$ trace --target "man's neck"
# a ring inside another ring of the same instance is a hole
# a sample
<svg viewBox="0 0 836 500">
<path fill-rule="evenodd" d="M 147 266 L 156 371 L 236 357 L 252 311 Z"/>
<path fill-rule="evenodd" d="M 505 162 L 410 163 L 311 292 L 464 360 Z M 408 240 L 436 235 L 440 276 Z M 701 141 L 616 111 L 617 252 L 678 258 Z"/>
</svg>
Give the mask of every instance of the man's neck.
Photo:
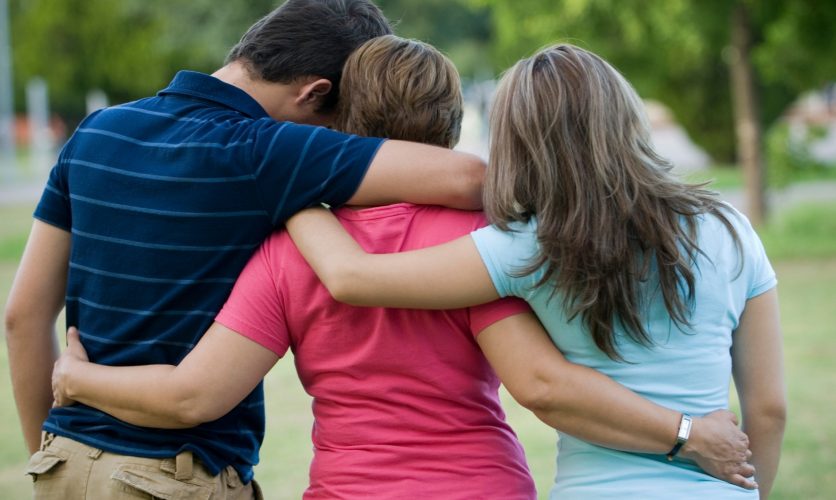
<svg viewBox="0 0 836 500">
<path fill-rule="evenodd" d="M 287 119 L 283 116 L 283 106 L 288 98 L 292 98 L 290 95 L 292 90 L 288 85 L 260 80 L 253 79 L 244 64 L 238 61 L 232 61 L 214 72 L 212 76 L 226 83 L 234 86 L 242 90 L 252 97 L 272 118 L 279 120 Z"/>
</svg>

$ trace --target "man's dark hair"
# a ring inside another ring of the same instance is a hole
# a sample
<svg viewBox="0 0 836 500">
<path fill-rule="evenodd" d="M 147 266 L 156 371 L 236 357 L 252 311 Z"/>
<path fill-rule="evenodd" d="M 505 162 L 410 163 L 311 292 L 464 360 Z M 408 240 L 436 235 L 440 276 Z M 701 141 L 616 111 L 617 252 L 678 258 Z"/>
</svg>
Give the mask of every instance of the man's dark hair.
<svg viewBox="0 0 836 500">
<path fill-rule="evenodd" d="M 319 111 L 331 111 L 337 103 L 343 66 L 350 53 L 356 48 L 370 39 L 392 33 L 391 27 L 380 9 L 368 0 L 287 0 L 285 3 L 255 23 L 232 49 L 227 57 L 227 62 L 239 61 L 245 64 L 252 77 L 270 82 L 289 83 L 304 76 L 316 76 L 332 81 L 332 89 L 323 101 Z"/>
</svg>

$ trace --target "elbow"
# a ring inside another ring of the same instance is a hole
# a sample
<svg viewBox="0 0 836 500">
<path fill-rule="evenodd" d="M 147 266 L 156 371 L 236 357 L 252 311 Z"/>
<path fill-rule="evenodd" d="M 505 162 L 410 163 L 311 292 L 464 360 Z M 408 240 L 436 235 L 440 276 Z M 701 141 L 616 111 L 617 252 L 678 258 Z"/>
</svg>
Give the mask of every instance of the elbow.
<svg viewBox="0 0 836 500">
<path fill-rule="evenodd" d="M 326 270 L 319 275 L 320 280 L 335 301 L 355 306 L 367 305 L 363 303 L 363 296 L 361 288 L 358 284 L 362 283 L 361 279 L 356 275 L 357 266 L 352 265 L 345 260 L 341 259 L 341 262 L 337 263 Z"/>
<path fill-rule="evenodd" d="M 352 288 L 349 283 L 347 278 L 340 276 L 332 275 L 327 278 L 321 280 L 323 284 L 331 296 L 335 301 L 351 305 L 357 305 L 352 302 L 357 299 L 352 292 Z"/>
<path fill-rule="evenodd" d="M 783 431 L 786 425 L 788 412 L 786 400 L 783 397 L 770 402 L 766 402 L 759 407 L 756 411 L 757 418 L 763 422 L 769 427 L 777 431 Z"/>
<path fill-rule="evenodd" d="M 756 429 L 758 433 L 778 434 L 782 434 L 786 426 L 788 411 L 786 400 L 784 397 L 777 397 L 772 399 L 765 398 L 752 407 L 744 409 L 743 414 L 744 431 L 747 433 Z"/>
<path fill-rule="evenodd" d="M 5 334 L 7 341 L 20 337 L 23 330 L 25 330 L 25 323 L 28 316 L 22 311 L 12 305 L 9 305 L 4 314 L 4 318 Z"/>
<path fill-rule="evenodd" d="M 12 310 L 7 310 L 4 314 L 4 319 L 5 335 L 8 340 L 12 336 L 13 336 L 18 327 L 18 322 L 19 320 L 16 314 Z"/>
<path fill-rule="evenodd" d="M 562 383 L 552 377 L 548 371 L 542 370 L 536 370 L 522 388 L 516 388 L 512 395 L 519 404 L 529 410 L 538 415 L 546 413 L 552 413 L 565 407 L 566 403 L 561 396 L 564 392 L 562 387 Z"/>
<path fill-rule="evenodd" d="M 197 404 L 193 404 L 187 401 L 184 401 L 177 404 L 173 412 L 168 416 L 172 423 L 171 428 L 179 429 L 180 428 L 191 428 L 217 419 L 224 415 L 222 413 L 214 412 L 207 408 Z"/>
<path fill-rule="evenodd" d="M 202 394 L 195 391 L 177 396 L 176 402 L 170 406 L 171 411 L 168 417 L 172 424 L 170 428 L 189 428 L 197 426 L 204 423 L 216 420 L 224 415 L 231 409 L 220 408 L 216 403 L 217 399 L 208 394 Z"/>
</svg>

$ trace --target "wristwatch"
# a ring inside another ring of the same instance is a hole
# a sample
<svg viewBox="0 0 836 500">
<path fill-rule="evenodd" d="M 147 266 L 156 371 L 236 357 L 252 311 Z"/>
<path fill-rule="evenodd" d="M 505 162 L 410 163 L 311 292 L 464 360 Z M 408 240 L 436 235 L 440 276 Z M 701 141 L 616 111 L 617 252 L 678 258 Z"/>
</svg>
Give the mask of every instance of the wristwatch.
<svg viewBox="0 0 836 500">
<path fill-rule="evenodd" d="M 672 461 L 677 454 L 684 445 L 688 441 L 692 425 L 692 418 L 690 415 L 683 413 L 680 422 L 675 445 L 666 456 L 669 461 Z"/>
</svg>

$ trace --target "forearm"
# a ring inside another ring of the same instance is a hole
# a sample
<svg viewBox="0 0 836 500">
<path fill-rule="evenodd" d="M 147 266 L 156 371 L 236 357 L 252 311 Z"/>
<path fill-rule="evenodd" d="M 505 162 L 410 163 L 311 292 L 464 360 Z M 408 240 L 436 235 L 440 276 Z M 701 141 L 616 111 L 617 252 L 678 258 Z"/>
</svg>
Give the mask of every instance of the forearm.
<svg viewBox="0 0 836 500">
<path fill-rule="evenodd" d="M 83 362 L 71 363 L 64 375 L 63 391 L 68 398 L 100 410 L 126 422 L 139 426 L 174 429 L 191 427 L 197 424 L 189 415 L 190 400 L 185 391 L 179 388 L 173 378 L 175 366 L 169 365 L 154 365 L 123 367 L 112 367 Z"/>
<path fill-rule="evenodd" d="M 515 315 L 489 326 L 478 335 L 477 342 L 502 382 L 517 401 L 534 412 L 545 423 L 563 432 L 600 445 L 621 450 L 660 454 L 669 452 L 675 443 L 681 417 L 681 413 L 654 404 L 593 369 L 571 363 L 557 350 L 532 313 Z M 737 427 L 732 414 L 720 411 L 703 417 L 695 417 L 690 439 L 679 454 L 693 459 L 711 474 L 729 480 L 738 472 L 746 449 L 745 436 Z"/>
<path fill-rule="evenodd" d="M 783 373 L 783 359 L 777 291 L 772 289 L 748 301 L 733 339 L 732 356 L 734 380 L 740 401 L 745 432 L 749 435 L 752 463 L 756 468 L 756 478 L 760 487 L 761 498 L 766 498 L 771 490 L 777 471 L 787 411 L 786 391 Z"/>
<path fill-rule="evenodd" d="M 47 417 L 53 401 L 50 383 L 52 364 L 59 354 L 53 325 L 30 326 L 24 325 L 10 325 L 5 334 L 9 357 L 9 365 L 14 397 L 26 446 L 30 454 L 36 452 L 40 446 L 42 425 Z"/>
<path fill-rule="evenodd" d="M 40 430 L 52 404 L 50 381 L 53 365 L 58 355 L 58 350 L 54 326 L 57 318 L 64 305 L 64 291 L 66 287 L 71 235 L 66 231 L 36 220 L 33 224 L 31 232 L 6 303 L 5 318 L 7 345 L 13 390 L 25 440 L 30 453 L 37 451 L 40 445 Z"/>
<path fill-rule="evenodd" d="M 417 204 L 438 205 L 467 210 L 477 210 L 482 208 L 482 187 L 486 166 L 483 160 L 474 155 L 422 144 L 393 140 L 389 140 L 383 144 L 373 160 L 366 175 L 357 192 L 349 201 L 349 205 L 381 205 L 404 201 Z"/>
<path fill-rule="evenodd" d="M 561 431 L 581 439 L 606 447 L 627 451 L 661 454 L 669 452 L 675 441 L 681 413 L 655 404 L 639 396 L 595 370 L 565 362 L 555 375 L 547 378 L 543 390 L 552 394 L 527 403 L 529 408 L 543 422 Z"/>
<path fill-rule="evenodd" d="M 71 328 L 68 333 L 68 347 L 56 365 L 53 376 L 53 389 L 60 405 L 77 401 L 99 409 L 129 423 L 148 427 L 169 428 L 186 428 L 217 419 L 229 412 L 252 391 L 279 358 L 275 353 L 216 322 L 209 329 L 198 344 L 178 366 L 156 365 L 113 367 L 88 363 L 76 328 Z"/>
<path fill-rule="evenodd" d="M 744 431 L 749 435 L 750 447 L 752 452 L 751 463 L 755 466 L 760 495 L 762 499 L 767 498 L 772 488 L 777 473 L 786 419 L 784 414 L 779 411 L 770 413 L 764 412 L 755 417 L 747 417 L 747 412 L 743 413 Z"/>
<path fill-rule="evenodd" d="M 323 208 L 304 210 L 288 220 L 286 227 L 295 244 L 334 299 L 351 305 L 430 309 L 451 309 L 482 304 L 499 298 L 470 235 L 444 244 L 423 249 L 391 254 L 367 254 L 347 232 L 333 214 Z"/>
</svg>

